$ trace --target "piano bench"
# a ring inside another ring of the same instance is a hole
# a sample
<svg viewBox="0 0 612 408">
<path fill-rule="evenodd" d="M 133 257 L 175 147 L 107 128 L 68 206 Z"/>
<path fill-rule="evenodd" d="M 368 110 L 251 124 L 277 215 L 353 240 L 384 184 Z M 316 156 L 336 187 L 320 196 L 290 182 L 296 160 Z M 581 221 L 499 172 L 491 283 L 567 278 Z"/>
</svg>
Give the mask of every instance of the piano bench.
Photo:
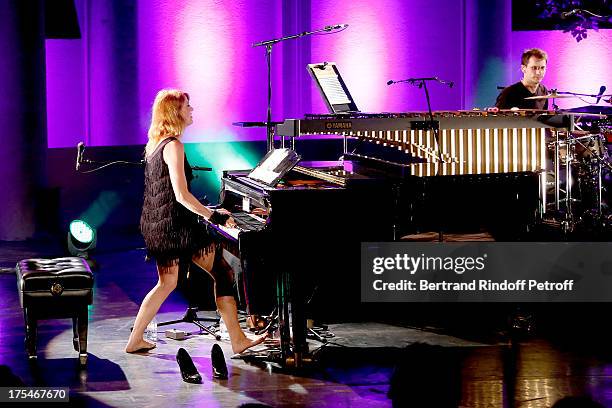
<svg viewBox="0 0 612 408">
<path fill-rule="evenodd" d="M 25 323 L 25 347 L 30 359 L 36 359 L 36 348 L 37 324 L 38 320 L 54 318 L 72 318 L 73 328 L 73 348 L 79 352 L 79 361 L 81 365 L 86 365 L 87 359 L 88 305 L 92 304 L 93 296 L 93 275 L 87 263 L 84 259 L 76 257 L 65 257 L 53 259 L 27 259 L 19 261 L 16 266 L 17 281 L 20 303 L 23 310 Z"/>
<path fill-rule="evenodd" d="M 442 242 L 493 242 L 495 240 L 491 234 L 487 232 L 476 232 L 474 233 L 443 233 Z M 425 233 L 413 234 L 404 236 L 399 239 L 403 242 L 439 242 L 439 232 L 423 232 Z"/>
</svg>

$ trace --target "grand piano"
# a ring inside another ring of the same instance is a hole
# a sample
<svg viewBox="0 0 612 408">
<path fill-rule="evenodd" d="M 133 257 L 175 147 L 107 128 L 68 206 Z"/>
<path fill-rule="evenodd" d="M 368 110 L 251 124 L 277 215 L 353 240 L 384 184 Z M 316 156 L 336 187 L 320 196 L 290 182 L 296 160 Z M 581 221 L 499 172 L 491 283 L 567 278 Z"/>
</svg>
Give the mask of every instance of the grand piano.
<svg viewBox="0 0 612 408">
<path fill-rule="evenodd" d="M 360 243 L 366 241 L 388 241 L 393 239 L 393 214 L 386 210 L 393 206 L 390 186 L 376 179 L 341 171 L 337 168 L 311 168 L 296 166 L 273 188 L 248 177 L 249 171 L 225 171 L 222 178 L 222 191 L 220 205 L 234 213 L 238 228 L 234 229 L 210 225 L 225 239 L 234 244 L 235 252 L 241 259 L 243 272 L 240 280 L 250 314 L 265 315 L 278 314 L 281 345 L 279 358 L 284 365 L 301 365 L 308 354 L 306 318 L 321 317 L 330 303 L 335 304 L 337 314 L 347 305 L 342 302 L 354 304 L 359 303 L 359 291 L 351 292 L 353 299 L 347 302 L 347 291 L 342 287 L 334 287 L 346 277 L 349 281 L 346 286 L 355 286 L 354 276 L 350 272 L 358 269 Z M 269 215 L 263 220 L 248 214 L 255 208 L 265 208 Z"/>
<path fill-rule="evenodd" d="M 278 314 L 281 338 L 280 359 L 284 365 L 301 366 L 308 357 L 306 317 L 327 318 L 360 306 L 359 280 L 360 242 L 398 240 L 406 234 L 427 231 L 447 231 L 488 228 L 500 240 L 520 240 L 545 207 L 543 190 L 547 165 L 547 142 L 550 132 L 571 125 L 567 117 L 539 111 L 508 112 L 493 114 L 482 112 L 438 112 L 431 118 L 419 113 L 363 115 L 313 115 L 300 119 L 288 119 L 276 126 L 276 135 L 293 147 L 296 138 L 323 134 L 343 136 L 343 160 L 332 166 L 297 165 L 274 187 L 267 186 L 248 177 L 249 171 L 227 171 L 223 173 L 221 206 L 235 213 L 237 221 L 257 207 L 266 209 L 269 215 L 254 226 L 242 224 L 242 229 L 232 231 L 215 227 L 227 240 L 234 242 L 243 267 L 243 285 L 250 313 L 269 315 L 275 307 Z M 385 154 L 393 150 L 392 160 Z M 379 149 L 364 149 L 369 144 Z"/>
</svg>

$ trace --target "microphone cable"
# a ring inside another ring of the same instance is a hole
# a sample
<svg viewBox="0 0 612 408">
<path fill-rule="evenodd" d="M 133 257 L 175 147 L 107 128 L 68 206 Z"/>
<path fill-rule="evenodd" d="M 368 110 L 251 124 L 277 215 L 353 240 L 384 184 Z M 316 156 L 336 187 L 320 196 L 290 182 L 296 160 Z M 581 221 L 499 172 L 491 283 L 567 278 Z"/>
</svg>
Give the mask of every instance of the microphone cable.
<svg viewBox="0 0 612 408">
<path fill-rule="evenodd" d="M 76 172 L 83 174 L 91 173 L 99 171 L 107 167 L 118 164 L 124 164 L 131 165 L 144 166 L 145 164 L 145 160 L 141 160 L 140 162 L 134 162 L 119 160 L 120 161 L 115 161 L 107 163 L 93 169 L 87 170 L 85 171 L 79 170 Z M 93 163 L 88 160 L 83 160 L 82 163 Z"/>
</svg>

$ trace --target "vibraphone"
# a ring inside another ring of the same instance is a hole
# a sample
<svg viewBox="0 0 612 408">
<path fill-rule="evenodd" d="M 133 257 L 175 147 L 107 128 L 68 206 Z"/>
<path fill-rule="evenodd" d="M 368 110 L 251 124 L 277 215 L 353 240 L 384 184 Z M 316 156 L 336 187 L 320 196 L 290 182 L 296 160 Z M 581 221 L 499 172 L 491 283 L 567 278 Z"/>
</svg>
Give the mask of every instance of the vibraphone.
<svg viewBox="0 0 612 408">
<path fill-rule="evenodd" d="M 415 175 L 455 175 L 541 171 L 546 169 L 547 129 L 570 128 L 570 117 L 545 111 L 501 111 L 494 113 L 479 111 L 434 112 L 433 123 L 425 113 L 363 114 L 346 116 L 340 115 L 311 115 L 301 119 L 288 119 L 276 127 L 276 136 L 293 138 L 308 135 L 345 135 L 345 154 L 347 150 L 346 138 L 357 138 L 398 149 L 409 155 L 411 163 L 421 163 L 415 166 Z M 436 129 L 441 150 L 437 150 Z M 437 167 L 440 157 L 445 166 Z"/>
</svg>

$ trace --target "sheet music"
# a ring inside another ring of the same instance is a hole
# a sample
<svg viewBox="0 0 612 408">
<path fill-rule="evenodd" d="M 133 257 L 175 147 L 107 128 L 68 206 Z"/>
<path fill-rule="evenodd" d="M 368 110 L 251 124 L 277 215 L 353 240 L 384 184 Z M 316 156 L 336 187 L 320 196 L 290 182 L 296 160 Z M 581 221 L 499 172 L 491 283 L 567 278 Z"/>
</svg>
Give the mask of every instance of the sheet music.
<svg viewBox="0 0 612 408">
<path fill-rule="evenodd" d="M 348 104 L 351 102 L 341 85 L 336 74 L 332 77 L 320 78 L 319 82 L 323 90 L 328 97 L 330 102 L 332 105 L 343 104 Z"/>
<path fill-rule="evenodd" d="M 282 148 L 284 149 L 275 149 L 269 153 L 263 162 L 259 163 L 257 167 L 252 170 L 248 175 L 249 178 L 261 181 L 269 185 L 271 185 L 275 180 L 299 161 L 299 157 L 295 152 L 290 149 Z"/>
<path fill-rule="evenodd" d="M 314 70 L 315 74 L 324 93 L 332 105 L 343 104 L 350 104 L 351 101 L 342 86 L 337 75 L 333 69 L 332 65 L 326 65 L 322 67 Z"/>
<path fill-rule="evenodd" d="M 320 93 L 323 98 L 330 113 L 337 114 L 349 112 L 359 112 L 359 111 L 335 63 L 333 62 L 322 62 L 324 63 L 310 64 L 307 65 L 308 71 L 315 82 Z"/>
<path fill-rule="evenodd" d="M 270 184 L 280 173 L 274 171 L 270 169 L 262 168 L 255 168 L 249 175 L 249 177 L 258 180 L 260 180 L 266 183 L 266 184 Z"/>
<path fill-rule="evenodd" d="M 281 149 L 277 149 L 259 166 L 254 169 L 249 175 L 249 177 L 268 183 L 270 183 L 281 173 L 274 170 L 278 169 L 278 166 L 286 156 L 286 152 Z"/>
</svg>

